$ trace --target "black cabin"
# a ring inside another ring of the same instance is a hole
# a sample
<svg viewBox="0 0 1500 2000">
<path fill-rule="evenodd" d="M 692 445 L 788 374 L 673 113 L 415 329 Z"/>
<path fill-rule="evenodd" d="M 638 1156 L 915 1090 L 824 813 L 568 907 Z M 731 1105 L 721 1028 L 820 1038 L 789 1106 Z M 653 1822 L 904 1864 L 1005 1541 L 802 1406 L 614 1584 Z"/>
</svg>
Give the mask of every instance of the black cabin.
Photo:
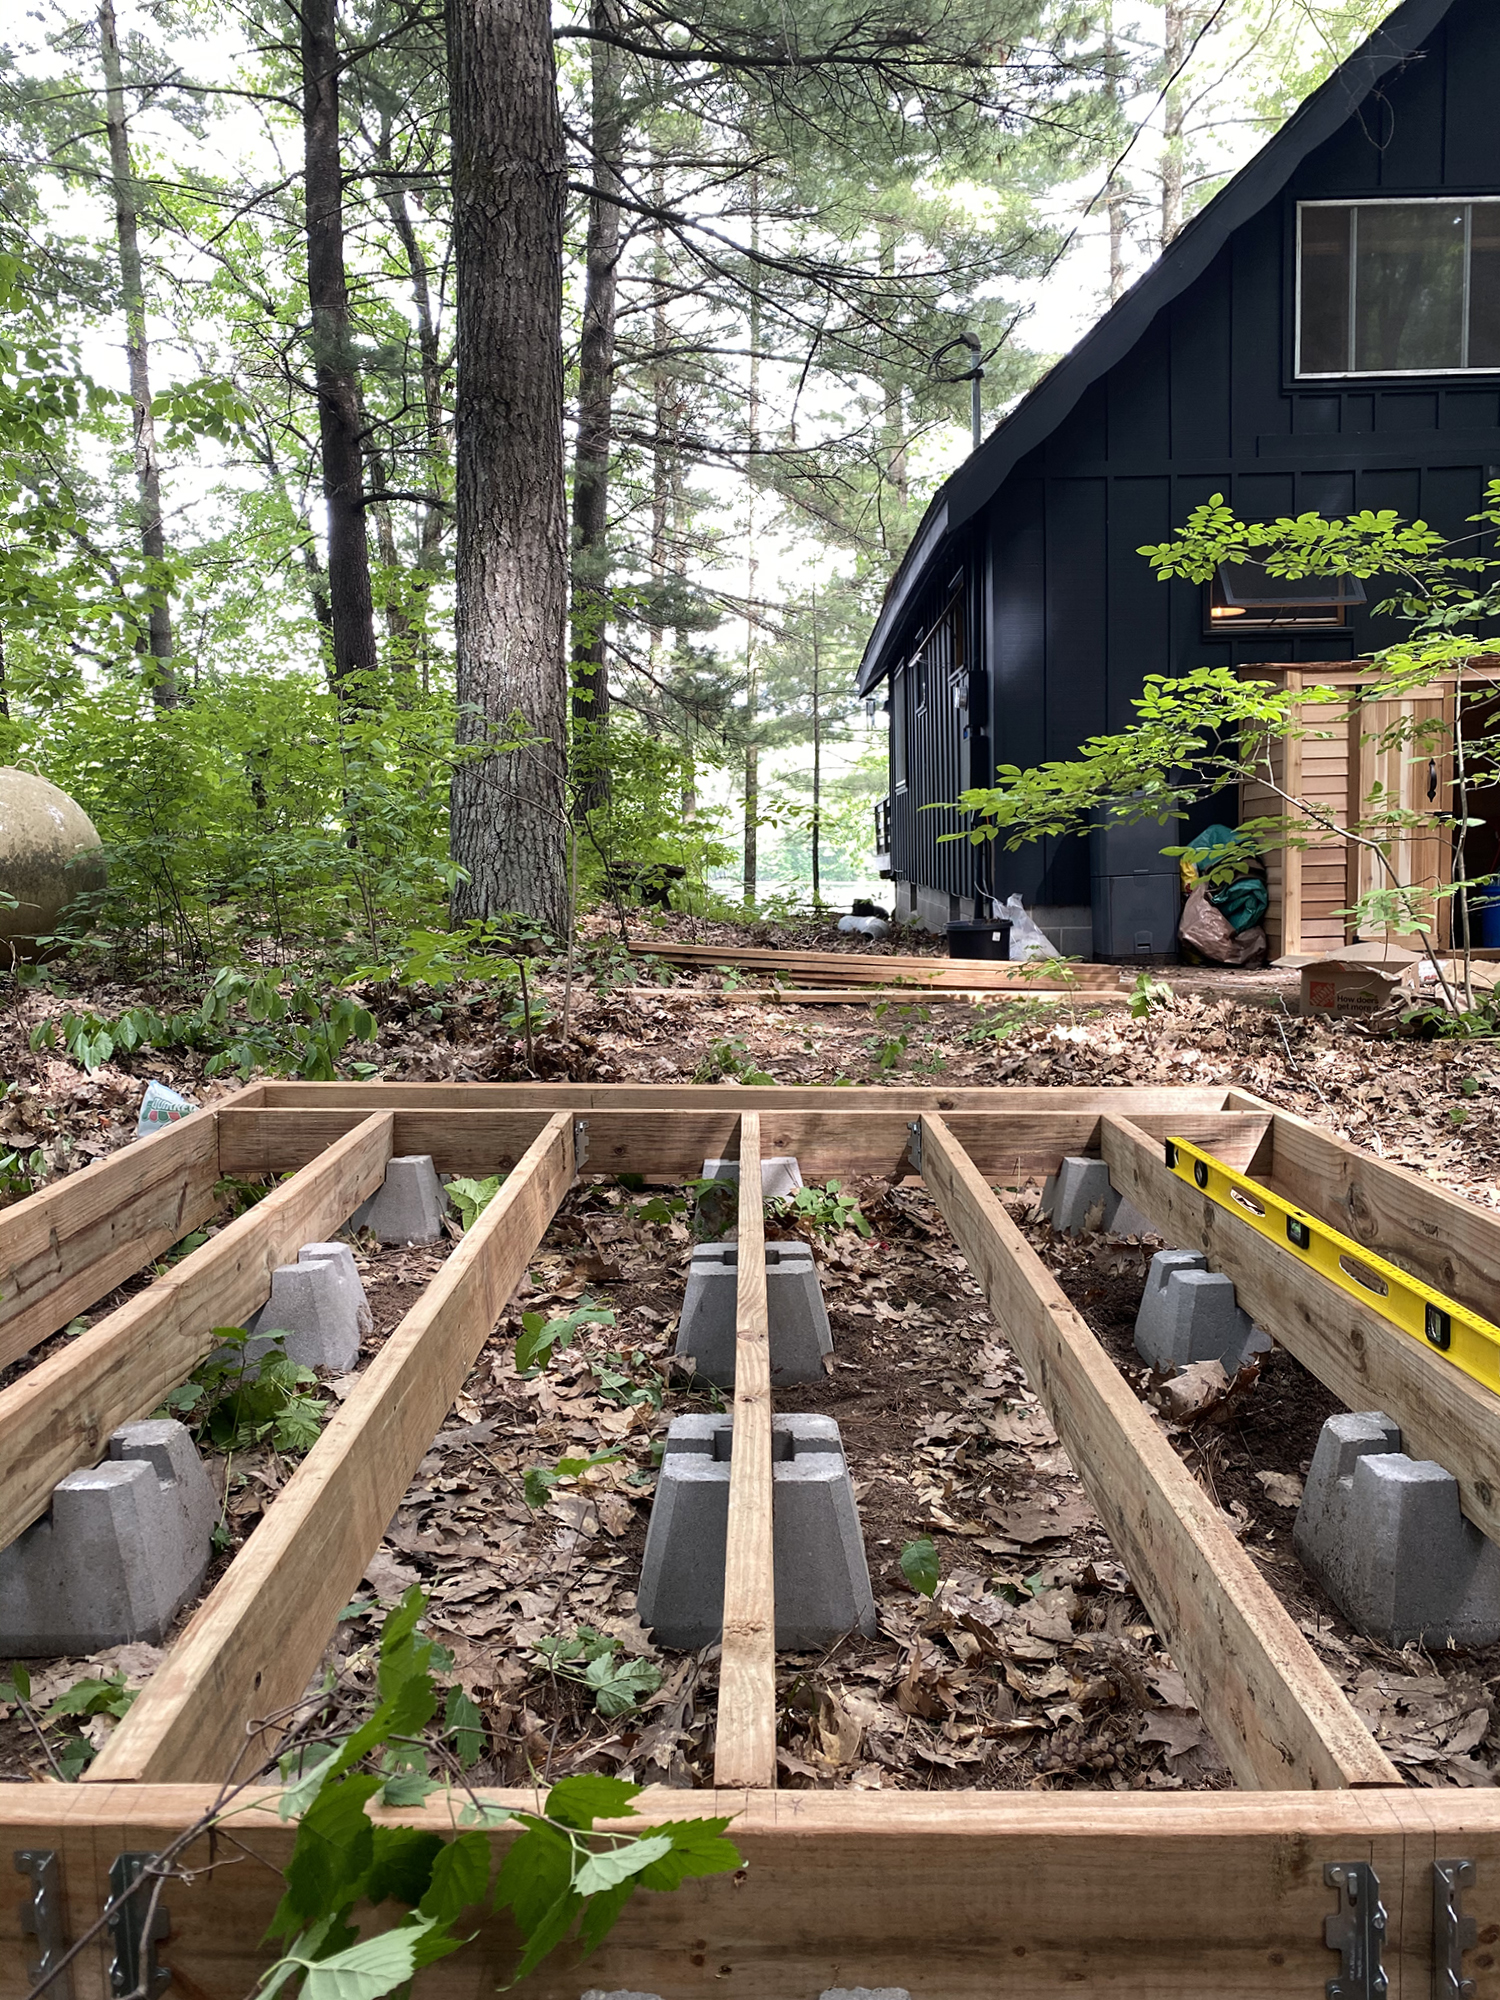
<svg viewBox="0 0 1500 2000">
<path fill-rule="evenodd" d="M 993 779 L 995 766 L 1069 757 L 1089 734 L 1126 726 L 1146 675 L 1207 665 L 1351 661 L 1397 634 L 1361 606 L 1248 597 L 1231 576 L 1210 587 L 1158 583 L 1137 547 L 1166 539 L 1196 505 L 1221 491 L 1243 518 L 1388 507 L 1459 535 L 1500 467 L 1500 4 L 1495 0 L 1406 0 L 1175 239 L 1166 253 L 939 489 L 891 585 L 859 670 L 861 693 L 889 684 L 891 794 L 879 838 L 899 913 L 933 926 L 990 912 L 982 898 L 1018 892 L 1064 952 L 1111 957 L 1173 949 L 1173 939 L 1111 895 L 1105 877 L 1153 866 L 1167 837 L 1154 825 L 1106 850 L 1084 838 L 1047 839 L 1013 854 L 938 840 L 960 816 L 919 810 Z M 1237 817 L 1232 796 L 1202 810 L 1201 824 Z"/>
</svg>

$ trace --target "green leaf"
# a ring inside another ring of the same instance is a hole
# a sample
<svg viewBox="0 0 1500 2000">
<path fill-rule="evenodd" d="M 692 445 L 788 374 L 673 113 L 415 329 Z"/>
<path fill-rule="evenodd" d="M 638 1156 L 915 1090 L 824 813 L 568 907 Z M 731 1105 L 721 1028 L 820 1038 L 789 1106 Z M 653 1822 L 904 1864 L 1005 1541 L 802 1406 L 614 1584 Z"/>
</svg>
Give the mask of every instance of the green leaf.
<svg viewBox="0 0 1500 2000">
<path fill-rule="evenodd" d="M 418 1905 L 429 1887 L 433 1868 L 444 1845 L 440 1835 L 409 1827 L 375 1826 L 370 1868 L 358 1888 L 359 1898 L 375 1906 L 388 1898 L 409 1906 Z"/>
<path fill-rule="evenodd" d="M 638 1886 L 637 1879 L 627 1878 L 611 1890 L 591 1896 L 584 1906 L 580 1922 L 580 1940 L 585 1957 L 597 1949 L 612 1928 Z"/>
<path fill-rule="evenodd" d="M 927 1597 L 934 1595 L 939 1579 L 939 1566 L 936 1546 L 930 1537 L 922 1537 L 909 1542 L 903 1547 L 899 1560 L 903 1575 L 914 1590 Z"/>
<path fill-rule="evenodd" d="M 433 1862 L 430 1883 L 419 1905 L 420 1913 L 444 1923 L 454 1922 L 462 1910 L 481 1902 L 485 1897 L 491 1875 L 490 1844 L 481 1832 L 462 1834 L 446 1844 Z"/>
<path fill-rule="evenodd" d="M 459 1824 L 468 1827 L 497 1827 L 517 1817 L 513 1809 L 501 1807 L 482 1800 L 471 1800 L 459 1814 Z"/>
<path fill-rule="evenodd" d="M 504 1176 L 497 1174 L 483 1178 L 457 1177 L 447 1183 L 448 1192 L 459 1208 L 462 1228 L 467 1231 L 496 1195 L 503 1182 Z"/>
<path fill-rule="evenodd" d="M 564 1834 L 529 1815 L 515 1815 L 526 1823 L 527 1831 L 512 1843 L 495 1875 L 494 1902 L 496 1909 L 510 1908 L 523 1935 L 529 1938 L 560 1901 L 571 1896 L 574 1848 Z"/>
<path fill-rule="evenodd" d="M 644 1836 L 626 1845 L 591 1855 L 579 1869 L 574 1879 L 575 1892 L 587 1897 L 616 1888 L 671 1852 L 673 1843 L 670 1835 L 653 1834 Z"/>
<path fill-rule="evenodd" d="M 310 1805 L 328 1774 L 325 1768 L 338 1752 L 339 1744 L 313 1744 L 298 1752 L 290 1753 L 279 1761 L 285 1788 L 278 1801 L 279 1816 L 284 1821 L 301 1815 Z M 298 1767 L 297 1776 L 292 1775 L 293 1766 Z"/>
<path fill-rule="evenodd" d="M 641 1885 L 653 1891 L 671 1891 L 686 1879 L 736 1871 L 743 1866 L 743 1859 L 732 1842 L 722 1836 L 731 1822 L 728 1818 L 707 1818 L 659 1824 L 653 1832 L 671 1836 L 671 1852 L 659 1861 L 652 1863 L 640 1876 Z"/>
<path fill-rule="evenodd" d="M 326 1783 L 303 1816 L 292 1855 L 285 1870 L 286 1890 L 267 1935 L 283 1936 L 342 1906 L 367 1872 L 374 1852 L 374 1828 L 365 1811 L 366 1802 L 383 1786 L 382 1777 L 362 1773 L 335 1784 Z M 345 1752 L 329 1767 L 336 1770 Z"/>
<path fill-rule="evenodd" d="M 384 1807 L 400 1807 L 421 1805 L 432 1792 L 441 1788 L 438 1781 L 419 1771 L 398 1771 L 388 1776 L 379 1796 L 379 1803 Z"/>
<path fill-rule="evenodd" d="M 468 1770 L 479 1761 L 484 1751 L 485 1733 L 482 1711 L 460 1687 L 449 1689 L 444 1711 L 444 1721 L 461 1768 Z"/>
<path fill-rule="evenodd" d="M 641 1793 L 642 1787 L 625 1780 L 594 1774 L 582 1774 L 559 1781 L 548 1793 L 544 1809 L 548 1818 L 585 1831 L 590 1829 L 596 1819 L 613 1819 L 636 1816 L 630 1802 Z"/>
<path fill-rule="evenodd" d="M 307 1968 L 300 2000 L 381 2000 L 407 1981 L 416 1969 L 418 1945 L 434 1926 L 434 1919 L 417 1919 L 362 1941 L 322 1961 L 301 1961 Z"/>
<path fill-rule="evenodd" d="M 16 1700 L 29 1701 L 31 1696 L 31 1678 L 29 1672 L 21 1662 L 15 1661 L 10 1664 L 8 1684 L 0 1684 L 0 1700 L 11 1702 Z"/>
</svg>

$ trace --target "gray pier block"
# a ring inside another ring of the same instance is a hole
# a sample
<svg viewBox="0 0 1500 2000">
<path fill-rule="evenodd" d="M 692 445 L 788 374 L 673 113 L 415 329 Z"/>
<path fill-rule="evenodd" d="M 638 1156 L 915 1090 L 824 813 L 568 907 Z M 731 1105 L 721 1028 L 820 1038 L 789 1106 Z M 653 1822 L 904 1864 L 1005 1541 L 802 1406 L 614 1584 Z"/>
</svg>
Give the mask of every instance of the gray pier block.
<svg viewBox="0 0 1500 2000">
<path fill-rule="evenodd" d="M 1166 1250 L 1153 1255 L 1135 1327 L 1135 1347 L 1145 1361 L 1160 1372 L 1174 1373 L 1196 1362 L 1217 1359 L 1231 1377 L 1254 1356 L 1270 1351 L 1271 1339 L 1238 1307 L 1232 1279 L 1210 1271 L 1204 1254 L 1183 1250 Z"/>
<path fill-rule="evenodd" d="M 1395 1648 L 1413 1641 L 1488 1646 L 1500 1638 L 1500 1550 L 1461 1514 L 1457 1480 L 1436 1462 L 1413 1460 L 1401 1450 L 1401 1430 L 1381 1411 L 1341 1414 L 1324 1422 L 1294 1528 L 1294 1545 L 1302 1563 L 1353 1626 Z"/>
<path fill-rule="evenodd" d="M 268 1350 L 270 1335 L 283 1334 L 287 1356 L 303 1366 L 337 1374 L 349 1373 L 358 1362 L 362 1334 L 373 1329 L 373 1318 L 348 1244 L 315 1244 L 302 1247 L 297 1264 L 273 1269 L 270 1298 L 249 1323 L 246 1362 L 256 1362 Z"/>
<path fill-rule="evenodd" d="M 875 1630 L 875 1608 L 853 1492 L 836 1421 L 812 1414 L 773 1418 L 773 1543 L 777 1649 L 797 1651 L 824 1647 L 854 1629 L 871 1636 Z M 695 1650 L 721 1637 L 732 1423 L 724 1416 L 687 1416 L 671 1423 L 650 1520 L 638 1600 L 638 1615 L 664 1646 Z"/>
<path fill-rule="evenodd" d="M 1038 1212 L 1059 1232 L 1074 1235 L 1093 1229 L 1120 1236 L 1154 1233 L 1154 1225 L 1114 1189 L 1105 1160 L 1079 1156 L 1068 1156 L 1063 1159 L 1058 1173 L 1047 1178 Z"/>
<path fill-rule="evenodd" d="M 55 1487 L 49 1511 L 0 1554 L 0 1655 L 28 1658 L 91 1653 L 132 1640 L 160 1644 L 178 1610 L 198 1590 L 208 1565 L 218 1505 L 213 1488 L 185 1426 L 175 1420 L 152 1420 L 125 1426 L 110 1435 L 107 1460 L 98 1467 L 71 1473 Z"/>
<path fill-rule="evenodd" d="M 435 1169 L 431 1155 L 395 1156 L 389 1161 L 383 1186 L 355 1212 L 348 1226 L 352 1229 L 368 1228 L 385 1244 L 416 1244 L 436 1241 L 442 1234 L 449 1198 Z"/>
<path fill-rule="evenodd" d="M 761 1162 L 762 1194 L 766 1200 L 789 1196 L 804 1185 L 797 1158 L 789 1156 L 764 1157 Z M 701 1178 L 738 1183 L 740 1162 L 736 1159 L 705 1159 Z"/>
<path fill-rule="evenodd" d="M 831 1331 L 812 1248 L 806 1244 L 782 1242 L 766 1245 L 767 1295 L 772 1384 L 782 1385 L 823 1380 L 824 1358 L 832 1352 Z M 722 1387 L 733 1387 L 735 1376 L 738 1244 L 699 1245 L 692 1254 L 675 1351 L 676 1357 L 693 1359 L 697 1377 Z"/>
</svg>

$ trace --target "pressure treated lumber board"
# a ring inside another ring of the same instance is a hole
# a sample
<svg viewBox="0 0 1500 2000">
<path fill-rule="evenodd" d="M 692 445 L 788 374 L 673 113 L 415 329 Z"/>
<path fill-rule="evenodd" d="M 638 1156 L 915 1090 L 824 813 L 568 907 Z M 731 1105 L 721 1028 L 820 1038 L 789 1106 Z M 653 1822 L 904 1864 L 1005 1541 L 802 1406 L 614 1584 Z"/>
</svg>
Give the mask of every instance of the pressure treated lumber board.
<svg viewBox="0 0 1500 2000">
<path fill-rule="evenodd" d="M 1113 965 L 1071 964 L 1057 972 L 1035 973 L 1019 962 L 947 959 L 933 956 L 778 950 L 767 948 L 724 949 L 712 946 L 634 941 L 629 948 L 633 958 L 654 957 L 679 966 L 710 968 L 726 966 L 791 978 L 833 979 L 860 984 L 912 983 L 918 986 L 952 986 L 990 990 L 1017 988 L 1027 991 L 1119 992 L 1122 982 L 1133 984 L 1133 975 Z"/>
<path fill-rule="evenodd" d="M 214 1213 L 219 1172 L 214 1109 L 205 1109 L 49 1185 L 0 1214 L 0 1369 L 14 1361 L 147 1265 Z M 254 1103 L 258 1086 L 251 1086 L 222 1102 Z"/>
<path fill-rule="evenodd" d="M 902 1171 L 911 1115 L 888 1106 L 850 1108 L 841 1091 L 830 1109 L 783 1109 L 779 1091 L 738 1092 L 738 1101 L 720 1110 L 606 1109 L 577 1112 L 586 1127 L 585 1173 L 634 1173 L 679 1180 L 699 1176 L 704 1158 L 732 1156 L 742 1106 L 755 1106 L 767 1154 L 795 1156 L 807 1181 Z M 1000 1110 L 953 1112 L 953 1127 L 990 1178 L 1018 1182 L 1053 1173 L 1065 1154 L 1098 1152 L 1100 1114 L 1092 1110 Z M 431 1153 L 440 1172 L 484 1175 L 509 1169 L 546 1122 L 541 1110 L 400 1109 L 395 1112 L 394 1153 Z M 225 1170 L 243 1174 L 282 1172 L 302 1165 L 361 1117 L 359 1108 L 241 1110 L 221 1114 L 220 1158 Z M 1139 1113 L 1147 1130 L 1187 1138 L 1243 1169 L 1270 1128 L 1270 1112 L 1180 1111 Z"/>
<path fill-rule="evenodd" d="M 1463 1961 L 1479 2000 L 1500 1995 L 1493 1931 L 1500 1920 L 1500 1809 L 1491 1790 L 1273 1794 L 694 1792 L 651 1787 L 637 1799 L 633 1830 L 688 1816 L 735 1814 L 730 1833 L 749 1865 L 743 1874 L 690 1882 L 671 1894 L 638 1893 L 598 1953 L 581 1964 L 573 1947 L 554 1954 L 524 1984 L 530 2000 L 576 2000 L 586 1986 L 703 2000 L 806 2000 L 834 1986 L 904 1987 L 922 2000 L 1206 2000 L 1319 2000 L 1341 1961 L 1324 1943 L 1324 1920 L 1336 1909 L 1324 1865 L 1358 1858 L 1375 1866 L 1389 1920 L 1382 1952 L 1392 2000 L 1428 2000 L 1433 1991 L 1431 1862 L 1440 1855 L 1474 1859 L 1478 1883 L 1464 1895 L 1483 1940 Z M 256 1794 L 212 1855 L 205 1837 L 183 1857 L 195 1879 L 167 1887 L 171 1932 L 158 1954 L 175 1979 L 168 1993 L 228 2000 L 251 1991 L 270 1957 L 263 1941 L 297 1828 L 278 1821 L 271 1794 Z M 58 1851 L 74 1935 L 103 1908 L 110 1860 L 123 1850 L 157 1851 L 213 1803 L 207 1786 L 0 1786 L 0 1853 L 37 1845 Z M 475 1940 L 417 1989 L 447 2000 L 489 2000 L 514 1966 L 513 1939 L 501 1919 L 474 1918 Z M 26 1992 L 19 1875 L 0 1901 L 0 2000 L 20 2000 Z M 438 1798 L 371 1817 L 450 1836 L 457 1808 Z M 75 1979 L 76 2000 L 105 2000 L 108 1947 L 101 1941 Z M 533 1809 L 534 1792 L 483 1792 L 496 1805 Z M 487 1835 L 498 1855 L 512 1837 L 503 1826 Z"/>
<path fill-rule="evenodd" d="M 775 1783 L 776 1719 L 772 1424 L 760 1115 L 748 1112 L 740 1120 L 735 1382 L 727 1525 L 722 1645 L 715 1742 L 715 1784 L 723 1786 L 769 1787 Z"/>
<path fill-rule="evenodd" d="M 1353 1411 L 1382 1409 L 1402 1428 L 1404 1449 L 1413 1456 L 1434 1458 L 1456 1477 L 1463 1511 L 1490 1538 L 1500 1539 L 1500 1397 L 1260 1235 L 1166 1168 L 1159 1143 L 1127 1119 L 1105 1119 L 1102 1148 L 1115 1185 L 1180 1247 L 1203 1251 L 1211 1266 L 1234 1280 L 1240 1306 Z"/>
<path fill-rule="evenodd" d="M 520 1084 L 380 1083 L 323 1083 L 286 1081 L 263 1084 L 259 1101 L 264 1108 L 354 1108 L 399 1110 L 534 1109 L 550 1116 L 555 1110 L 731 1110 L 737 1115 L 747 1104 L 744 1085 L 549 1083 Z M 1072 1086 L 1038 1087 L 778 1086 L 754 1107 L 761 1110 L 870 1109 L 916 1113 L 924 1110 L 1115 1111 L 1134 1118 L 1143 1113 L 1224 1110 L 1229 1092 L 1224 1084 L 1170 1086 Z"/>
<path fill-rule="evenodd" d="M 693 1006 L 732 1007 L 740 1004 L 793 1005 L 826 1004 L 853 1005 L 963 1003 L 971 1005 L 1004 1004 L 1032 999 L 1065 1006 L 1073 995 L 1052 988 L 1036 992 L 1030 988 L 925 987 L 915 992 L 911 987 L 781 988 L 742 988 L 724 992 L 699 988 L 666 988 L 649 986 L 615 989 L 620 997 L 650 1000 L 674 999 Z M 1091 992 L 1083 997 L 1089 1007 L 1129 1005 L 1129 993 Z"/>
<path fill-rule="evenodd" d="M 1264 1788 L 1400 1785 L 1399 1776 L 1314 1654 L 1207 1494 L 1200 1488 L 941 1119 L 923 1117 L 921 1136 L 922 1173 L 1001 1328 L 1022 1363 L 1140 1596 L 1162 1634 L 1238 1784 Z"/>
<path fill-rule="evenodd" d="M 1388 1163 L 1297 1116 L 1278 1109 L 1274 1112 L 1272 1162 L 1267 1178 L 1274 1189 L 1350 1237 L 1490 1319 L 1500 1316 L 1500 1212 L 1479 1205 L 1401 1166 Z M 1259 1107 L 1248 1095 L 1233 1093 L 1247 1109 Z"/>
<path fill-rule="evenodd" d="M 382 1182 L 391 1150 L 392 1117 L 372 1111 L 295 1179 L 278 1188 L 153 1283 L 0 1393 L 0 1548 L 46 1510 L 54 1485 L 72 1470 L 99 1462 L 111 1430 L 148 1415 L 213 1347 L 213 1328 L 239 1324 L 269 1296 L 272 1270 L 295 1258 L 302 1244 L 328 1238 Z"/>
<path fill-rule="evenodd" d="M 298 1700 L 320 1660 L 337 1621 L 470 1369 L 506 1307 L 573 1176 L 572 1118 L 564 1112 L 553 1117 L 368 1367 L 151 1680 L 88 1774 L 94 1781 L 189 1782 L 227 1775 L 246 1743 L 248 1725 Z"/>
</svg>

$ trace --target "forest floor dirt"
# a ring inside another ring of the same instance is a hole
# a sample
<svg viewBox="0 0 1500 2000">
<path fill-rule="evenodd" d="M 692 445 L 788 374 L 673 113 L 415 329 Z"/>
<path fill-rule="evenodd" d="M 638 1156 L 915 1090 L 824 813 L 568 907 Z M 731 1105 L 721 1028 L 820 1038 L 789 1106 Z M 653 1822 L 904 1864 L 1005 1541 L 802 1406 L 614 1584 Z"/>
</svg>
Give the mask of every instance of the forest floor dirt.
<svg viewBox="0 0 1500 2000">
<path fill-rule="evenodd" d="M 881 1629 L 816 1657 L 781 1656 L 781 1781 L 787 1785 L 1197 1788 L 1229 1782 L 1211 1741 L 961 1257 L 920 1188 L 856 1188 L 873 1234 L 813 1235 L 836 1341 L 833 1373 L 781 1403 L 839 1419 L 860 1505 Z M 556 1315 L 588 1300 L 610 1313 L 529 1380 L 514 1369 L 515 1311 L 497 1329 L 421 1468 L 330 1649 L 350 1710 L 368 1698 L 378 1609 L 420 1580 L 461 1683 L 486 1716 L 481 1783 L 599 1768 L 689 1786 L 708 1782 L 716 1656 L 658 1653 L 634 1612 L 657 1447 L 671 1416 L 715 1402 L 669 1367 L 690 1244 L 689 1211 L 671 1192 L 584 1181 L 565 1200 L 513 1305 Z M 800 1007 L 715 990 L 712 975 L 630 993 L 603 953 L 572 993 L 571 1036 L 560 1036 L 561 982 L 545 982 L 552 1022 L 525 1038 L 486 989 L 367 994 L 381 1024 L 372 1059 L 386 1079 L 576 1079 L 997 1086 L 1220 1083 L 1248 1088 L 1492 1208 L 1498 1201 L 1500 1062 L 1491 1043 L 1392 1042 L 1352 1024 L 1299 1019 L 1287 974 L 1218 974 L 1207 991 L 1173 969 L 1173 997 L 1145 1018 L 1076 1002 Z M 1350 1631 L 1303 1574 L 1290 1545 L 1297 1493 L 1331 1398 L 1279 1349 L 1255 1386 L 1185 1428 L 1152 1411 L 1405 1776 L 1416 1784 L 1494 1784 L 1500 1771 L 1500 1652 L 1394 1653 Z M 0 1141 L 64 1174 L 129 1140 L 148 1076 L 208 1102 L 235 1081 L 207 1081 L 195 1056 L 122 1056 L 89 1075 L 63 1053 L 29 1047 L 37 1023 L 86 1004 L 105 1018 L 153 992 L 29 988 L 0 1016 Z M 1035 1190 L 1012 1190 L 1006 1202 L 1123 1371 L 1149 1403 L 1156 1388 L 1133 1354 L 1132 1329 L 1153 1241 L 1061 1240 L 1034 1220 Z M 542 1645 L 583 1627 L 655 1669 L 661 1685 L 613 1717 Z M 363 1365 L 439 1265 L 445 1247 L 400 1252 L 357 1246 L 378 1320 Z M 214 1471 L 224 1492 L 232 1555 L 295 1464 L 265 1449 Z M 101 1672 L 143 1685 L 162 1653 L 137 1644 L 88 1661 L 35 1662 L 34 1706 Z M 0 1778 L 45 1773 L 36 1740 L 16 1710 L 0 1714 Z M 902 1546 L 921 1535 L 935 1542 L 942 1579 L 934 1599 L 915 1596 L 899 1566 Z M 601 1453 L 607 1460 L 528 1505 L 525 1474 Z M 100 1741 L 114 1724 L 103 1714 L 80 1725 Z"/>
</svg>

